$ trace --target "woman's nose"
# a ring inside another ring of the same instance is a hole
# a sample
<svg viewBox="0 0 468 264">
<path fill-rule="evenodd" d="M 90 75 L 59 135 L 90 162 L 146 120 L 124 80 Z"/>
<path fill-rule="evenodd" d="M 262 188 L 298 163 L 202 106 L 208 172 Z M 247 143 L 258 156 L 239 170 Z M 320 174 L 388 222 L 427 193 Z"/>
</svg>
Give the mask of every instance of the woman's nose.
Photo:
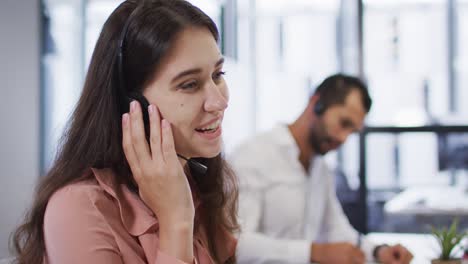
<svg viewBox="0 0 468 264">
<path fill-rule="evenodd" d="M 206 112 L 211 112 L 224 111 L 228 106 L 228 98 L 227 91 L 222 90 L 224 89 L 215 85 L 208 89 L 207 96 L 204 107 Z"/>
</svg>

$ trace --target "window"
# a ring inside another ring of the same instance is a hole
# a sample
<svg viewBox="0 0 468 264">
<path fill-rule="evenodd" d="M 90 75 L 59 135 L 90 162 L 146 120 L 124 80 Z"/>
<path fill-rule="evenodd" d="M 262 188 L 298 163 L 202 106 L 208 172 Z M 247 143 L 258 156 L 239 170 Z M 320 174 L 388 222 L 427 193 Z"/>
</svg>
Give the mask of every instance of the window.
<svg viewBox="0 0 468 264">
<path fill-rule="evenodd" d="M 466 113 L 465 101 L 468 95 L 463 83 L 463 42 L 467 38 L 462 32 L 465 1 L 458 2 L 459 8 L 455 6 L 458 1 L 432 0 L 392 1 L 365 0 L 364 5 L 363 29 L 364 69 L 374 102 L 366 124 L 371 126 L 408 127 L 458 125 Z M 442 134 L 434 133 L 440 128 L 428 129 L 432 131 L 406 133 L 403 128 L 401 133 L 369 133 L 366 137 L 366 169 L 368 193 L 369 223 L 370 230 L 389 231 L 428 231 L 426 224 L 440 223 L 453 217 L 449 211 L 445 214 L 437 212 L 430 199 L 426 199 L 429 193 L 435 199 L 440 201 L 436 206 L 448 205 L 443 189 L 454 190 L 466 184 L 466 173 L 460 169 L 441 168 L 441 151 L 447 147 Z M 423 214 L 403 208 L 402 205 L 432 208 L 432 213 Z M 464 135 L 447 134 L 448 138 L 461 137 Z M 431 188 L 440 188 L 442 192 L 430 192 Z"/>
</svg>

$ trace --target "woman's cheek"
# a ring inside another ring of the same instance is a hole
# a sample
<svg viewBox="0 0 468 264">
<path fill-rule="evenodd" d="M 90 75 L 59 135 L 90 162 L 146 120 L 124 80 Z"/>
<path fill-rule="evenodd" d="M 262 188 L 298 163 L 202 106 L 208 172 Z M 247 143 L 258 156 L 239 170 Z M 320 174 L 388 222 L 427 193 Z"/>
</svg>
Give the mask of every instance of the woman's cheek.
<svg viewBox="0 0 468 264">
<path fill-rule="evenodd" d="M 223 83 L 221 87 L 221 92 L 223 95 L 227 103 L 228 101 L 229 103 L 229 89 L 226 82 L 224 80 Z"/>
</svg>

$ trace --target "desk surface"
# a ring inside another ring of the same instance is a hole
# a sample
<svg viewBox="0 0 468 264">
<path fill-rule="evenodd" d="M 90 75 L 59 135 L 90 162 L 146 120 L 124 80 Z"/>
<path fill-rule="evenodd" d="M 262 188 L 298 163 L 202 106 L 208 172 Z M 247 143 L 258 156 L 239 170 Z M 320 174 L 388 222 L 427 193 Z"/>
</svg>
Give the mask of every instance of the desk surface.
<svg viewBox="0 0 468 264">
<path fill-rule="evenodd" d="M 411 251 L 414 257 L 412 264 L 430 264 L 430 260 L 435 258 L 439 254 L 438 245 L 435 239 L 432 235 L 418 234 L 407 234 L 385 233 L 370 233 L 368 236 L 369 239 L 379 244 L 384 243 L 391 244 L 395 244 L 400 243 Z"/>
</svg>

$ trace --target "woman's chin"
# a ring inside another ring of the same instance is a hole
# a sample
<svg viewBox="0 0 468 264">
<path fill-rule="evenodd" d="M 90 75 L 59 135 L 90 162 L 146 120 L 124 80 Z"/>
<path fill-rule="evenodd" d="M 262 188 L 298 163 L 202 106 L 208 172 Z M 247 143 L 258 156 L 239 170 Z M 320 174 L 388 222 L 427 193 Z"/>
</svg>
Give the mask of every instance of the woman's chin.
<svg viewBox="0 0 468 264">
<path fill-rule="evenodd" d="M 210 155 L 208 155 L 204 158 L 214 158 L 220 154 L 220 152 L 215 153 Z"/>
<path fill-rule="evenodd" d="M 196 156 L 202 158 L 213 158 L 217 156 L 221 153 L 221 147 L 217 148 L 214 148 L 206 149 L 198 151 L 198 152 Z"/>
<path fill-rule="evenodd" d="M 194 146 L 192 145 L 190 149 L 186 148 L 187 149 L 181 149 L 177 150 L 177 153 L 187 158 L 213 158 L 217 156 L 221 153 L 222 149 L 222 144 L 211 144 L 213 145 L 208 145 Z"/>
</svg>

